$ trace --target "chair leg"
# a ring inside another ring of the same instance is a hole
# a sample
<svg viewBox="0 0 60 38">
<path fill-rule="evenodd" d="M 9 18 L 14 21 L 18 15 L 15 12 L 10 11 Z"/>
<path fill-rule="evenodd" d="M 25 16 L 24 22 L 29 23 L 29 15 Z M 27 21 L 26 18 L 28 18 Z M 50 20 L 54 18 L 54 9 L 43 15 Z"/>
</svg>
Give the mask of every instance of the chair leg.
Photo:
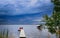
<svg viewBox="0 0 60 38">
<path fill-rule="evenodd" d="M 27 38 L 25 37 L 19 37 L 22 38 Z"/>
</svg>

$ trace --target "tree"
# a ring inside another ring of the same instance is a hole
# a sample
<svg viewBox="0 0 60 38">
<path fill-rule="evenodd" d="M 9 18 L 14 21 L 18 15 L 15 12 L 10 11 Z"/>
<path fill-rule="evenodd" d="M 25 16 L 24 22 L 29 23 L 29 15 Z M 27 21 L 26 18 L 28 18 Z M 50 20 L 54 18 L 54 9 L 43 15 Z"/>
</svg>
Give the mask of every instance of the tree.
<svg viewBox="0 0 60 38">
<path fill-rule="evenodd" d="M 59 38 L 60 38 L 60 0 L 52 0 L 53 4 L 54 2 L 54 7 L 52 15 L 50 17 L 47 15 L 44 16 L 44 19 L 46 23 L 45 25 L 48 27 L 49 33 L 50 31 L 53 35 L 53 33 L 58 33 L 59 34 Z"/>
</svg>

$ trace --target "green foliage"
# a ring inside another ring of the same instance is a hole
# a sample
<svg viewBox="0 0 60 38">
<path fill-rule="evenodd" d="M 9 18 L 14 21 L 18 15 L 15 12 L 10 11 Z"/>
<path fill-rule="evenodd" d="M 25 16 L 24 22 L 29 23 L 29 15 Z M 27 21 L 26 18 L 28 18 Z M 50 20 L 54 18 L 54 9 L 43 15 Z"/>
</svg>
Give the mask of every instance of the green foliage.
<svg viewBox="0 0 60 38">
<path fill-rule="evenodd" d="M 60 29 L 60 13 L 53 13 L 52 16 L 48 17 L 48 15 L 46 15 L 45 14 L 44 19 L 46 23 L 45 25 L 47 26 L 49 31 L 52 33 L 56 33 L 57 27 L 57 25 Z"/>
<path fill-rule="evenodd" d="M 55 3 L 54 4 L 54 9 L 56 12 L 60 12 L 60 0 L 55 0 L 51 2 Z"/>
<path fill-rule="evenodd" d="M 52 27 L 56 27 L 55 26 L 53 18 L 47 16 L 49 15 L 46 15 L 44 19 L 45 19 L 46 24 L 45 24 L 48 28 L 49 32 L 53 33 L 52 34 L 56 32 L 55 29 L 57 29 Z M 46 19 L 46 17 L 47 17 L 47 18 Z"/>
<path fill-rule="evenodd" d="M 54 33 L 56 33 L 57 27 L 57 25 L 60 31 L 60 0 L 55 0 L 51 2 L 55 3 L 54 4 L 54 10 L 51 16 L 50 17 L 47 15 L 44 16 L 44 21 L 47 23 L 45 24 L 48 28 L 49 32 Z"/>
<path fill-rule="evenodd" d="M 52 33 L 52 34 L 56 33 L 55 29 L 53 28 L 47 28 L 50 30 L 48 31 Z"/>
</svg>

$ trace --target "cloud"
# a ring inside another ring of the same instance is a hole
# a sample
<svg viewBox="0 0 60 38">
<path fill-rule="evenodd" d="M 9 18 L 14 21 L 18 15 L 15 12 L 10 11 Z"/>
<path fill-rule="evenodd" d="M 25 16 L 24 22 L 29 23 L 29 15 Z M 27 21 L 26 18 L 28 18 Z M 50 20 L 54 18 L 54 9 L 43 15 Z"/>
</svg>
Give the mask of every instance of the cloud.
<svg viewBox="0 0 60 38">
<path fill-rule="evenodd" d="M 29 14 L 41 12 L 47 10 L 44 8 L 47 8 L 43 6 L 49 6 L 47 7 L 48 9 L 50 4 L 51 4 L 50 0 L 0 0 L 0 14 L 15 15 L 25 14 Z"/>
<path fill-rule="evenodd" d="M 44 19 L 42 18 L 38 19 L 32 20 L 34 21 L 39 21 L 40 22 Z"/>
</svg>

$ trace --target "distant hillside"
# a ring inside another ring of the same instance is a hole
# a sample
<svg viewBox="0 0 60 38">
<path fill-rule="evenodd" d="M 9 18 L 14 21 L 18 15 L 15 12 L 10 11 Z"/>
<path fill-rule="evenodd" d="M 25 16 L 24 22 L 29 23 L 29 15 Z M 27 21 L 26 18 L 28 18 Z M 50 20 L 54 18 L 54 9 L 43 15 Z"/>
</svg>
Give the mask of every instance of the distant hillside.
<svg viewBox="0 0 60 38">
<path fill-rule="evenodd" d="M 47 13 L 36 13 L 34 14 L 29 14 L 17 15 L 0 15 L 0 25 L 3 24 L 38 24 L 41 23 L 37 21 L 37 22 L 31 20 L 39 19 L 44 15 Z M 49 13 L 48 15 L 50 15 Z"/>
</svg>

